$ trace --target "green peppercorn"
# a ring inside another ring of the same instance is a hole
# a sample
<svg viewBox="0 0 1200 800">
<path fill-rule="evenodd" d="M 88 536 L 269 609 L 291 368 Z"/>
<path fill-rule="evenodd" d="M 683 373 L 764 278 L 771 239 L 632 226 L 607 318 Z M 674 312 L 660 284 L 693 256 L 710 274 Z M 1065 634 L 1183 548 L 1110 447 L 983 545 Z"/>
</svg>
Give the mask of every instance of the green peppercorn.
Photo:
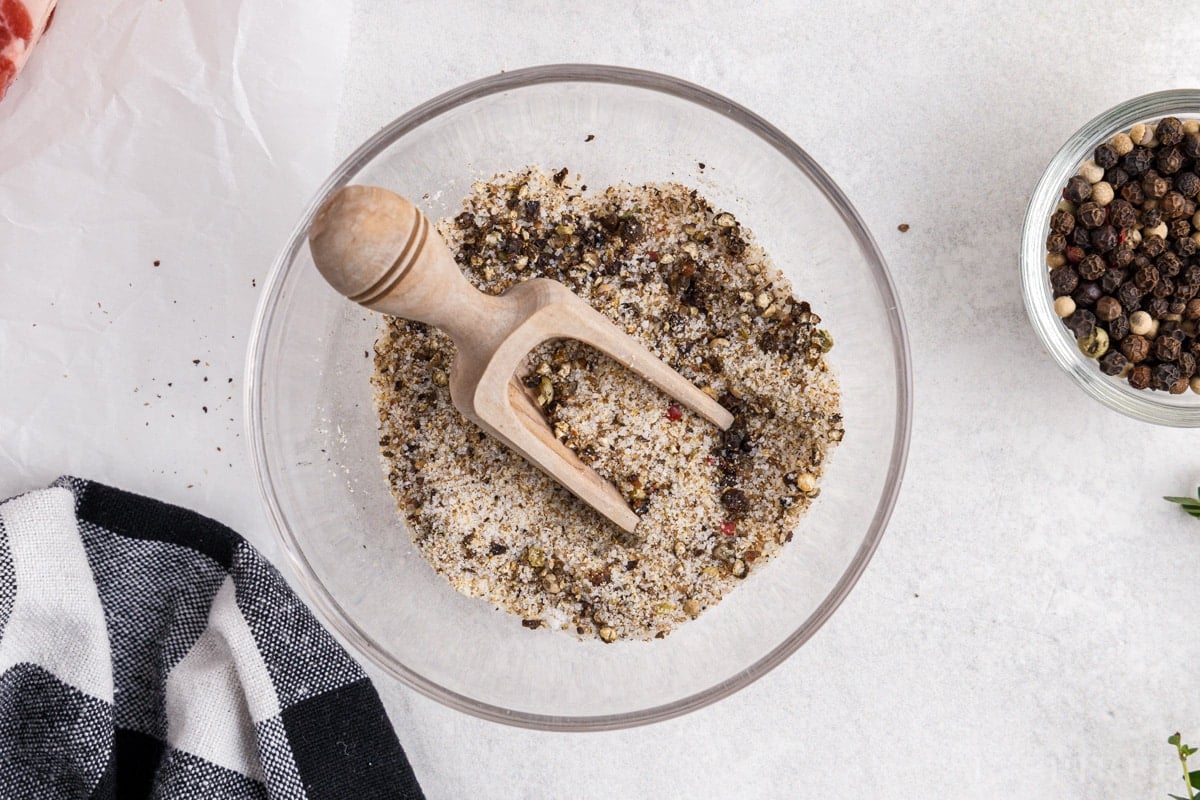
<svg viewBox="0 0 1200 800">
<path fill-rule="evenodd" d="M 1090 358 L 1097 359 L 1104 355 L 1108 351 L 1109 345 L 1109 339 L 1106 331 L 1102 328 L 1096 327 L 1089 336 L 1079 339 L 1077 343 L 1080 350 L 1084 355 Z"/>
</svg>

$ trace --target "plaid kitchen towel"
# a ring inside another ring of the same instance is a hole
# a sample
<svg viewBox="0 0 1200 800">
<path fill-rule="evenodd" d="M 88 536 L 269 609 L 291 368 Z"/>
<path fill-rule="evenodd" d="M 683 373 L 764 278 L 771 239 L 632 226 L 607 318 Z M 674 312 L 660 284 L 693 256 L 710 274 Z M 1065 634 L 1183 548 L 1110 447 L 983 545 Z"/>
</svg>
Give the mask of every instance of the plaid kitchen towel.
<svg viewBox="0 0 1200 800">
<path fill-rule="evenodd" d="M 368 677 L 320 625 L 270 565 L 230 529 L 192 512 L 84 480 L 64 477 L 47 489 L 22 495 L 0 504 L 0 798 L 67 798 L 261 798 L 418 799 L 423 795 Z"/>
</svg>

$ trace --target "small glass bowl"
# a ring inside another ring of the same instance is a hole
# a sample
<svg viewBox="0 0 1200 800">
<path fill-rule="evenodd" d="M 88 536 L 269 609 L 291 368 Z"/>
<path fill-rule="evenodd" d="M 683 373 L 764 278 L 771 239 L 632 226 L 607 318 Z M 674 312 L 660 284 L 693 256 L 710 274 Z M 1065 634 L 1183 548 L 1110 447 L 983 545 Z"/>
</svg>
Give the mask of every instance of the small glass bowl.
<svg viewBox="0 0 1200 800">
<path fill-rule="evenodd" d="M 1124 102 L 1095 117 L 1070 137 L 1049 163 L 1034 191 L 1024 219 L 1020 260 L 1022 287 L 1028 317 L 1046 349 L 1085 392 L 1114 410 L 1146 422 L 1175 427 L 1200 427 L 1200 396 L 1190 390 L 1180 395 L 1132 388 L 1125 379 L 1107 376 L 1101 372 L 1096 361 L 1081 354 L 1074 337 L 1054 311 L 1045 249 L 1050 217 L 1062 198 L 1062 189 L 1084 161 L 1088 160 L 1096 147 L 1119 132 L 1126 132 L 1135 124 L 1153 122 L 1163 117 L 1200 118 L 1200 90 L 1170 90 L 1143 95 Z"/>
<path fill-rule="evenodd" d="M 877 547 L 899 490 L 909 440 L 911 379 L 903 321 L 887 268 L 868 231 L 841 191 L 808 155 L 761 117 L 705 89 L 661 75 L 609 66 L 559 65 L 513 71 L 463 86 L 411 110 L 367 141 L 319 188 L 271 271 L 259 307 L 247 363 L 247 436 L 264 504 L 310 602 L 351 647 L 406 684 L 452 707 L 499 722 L 544 729 L 589 730 L 619 728 L 669 718 L 711 703 L 749 684 L 780 663 L 811 637 L 845 599 Z M 829 460 L 819 496 L 785 549 L 720 603 L 662 640 L 605 644 L 563 632 L 525 629 L 520 618 L 458 593 L 422 558 L 396 508 L 382 467 L 370 378 L 379 317 L 347 301 L 326 285 L 313 264 L 305 238 L 316 210 L 329 193 L 350 182 L 382 185 L 413 199 L 434 219 L 458 212 L 474 181 L 528 165 L 568 166 L 596 190 L 614 182 L 679 181 L 695 187 L 716 206 L 737 214 L 813 308 L 837 341 L 829 356 L 841 386 L 846 435 Z"/>
</svg>

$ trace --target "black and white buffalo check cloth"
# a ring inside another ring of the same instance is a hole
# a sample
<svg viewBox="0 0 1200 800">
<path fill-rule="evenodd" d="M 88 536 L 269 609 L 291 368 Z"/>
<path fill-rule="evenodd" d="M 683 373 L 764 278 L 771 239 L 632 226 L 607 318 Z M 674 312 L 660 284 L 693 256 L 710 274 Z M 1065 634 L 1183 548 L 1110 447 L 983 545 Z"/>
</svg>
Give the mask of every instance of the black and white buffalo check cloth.
<svg viewBox="0 0 1200 800">
<path fill-rule="evenodd" d="M 423 796 L 372 684 L 266 561 L 229 528 L 187 510 L 83 480 L 63 477 L 50 488 L 18 496 L 0 505 L 0 797 L 51 800 L 70 798 L 159 798 L 166 800 L 201 798 L 417 799 Z"/>
</svg>

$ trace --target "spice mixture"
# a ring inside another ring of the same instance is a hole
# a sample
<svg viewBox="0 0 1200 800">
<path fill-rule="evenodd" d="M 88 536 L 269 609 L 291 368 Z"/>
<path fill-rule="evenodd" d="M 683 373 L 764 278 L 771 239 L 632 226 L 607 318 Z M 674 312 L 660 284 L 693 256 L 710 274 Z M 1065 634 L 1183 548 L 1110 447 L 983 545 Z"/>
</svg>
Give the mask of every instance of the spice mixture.
<svg viewBox="0 0 1200 800">
<path fill-rule="evenodd" d="M 1200 121 L 1166 117 L 1153 124 L 1138 124 L 1096 147 L 1092 159 L 1085 162 L 1063 188 L 1063 199 L 1051 218 L 1046 246 L 1055 311 L 1076 337 L 1081 352 L 1097 361 L 1104 374 L 1125 378 L 1132 387 L 1181 394 L 1189 389 L 1200 394 L 1200 214 L 1197 210 L 1200 177 Z"/>
<path fill-rule="evenodd" d="M 567 340 L 546 343 L 532 353 L 524 376 L 555 435 L 621 491 L 641 519 L 635 535 L 628 535 L 461 417 L 451 404 L 447 382 L 454 347 L 447 336 L 420 323 L 386 318 L 376 348 L 374 385 L 382 427 L 381 446 L 391 488 L 424 557 L 459 590 L 520 615 L 526 627 L 563 629 L 606 641 L 660 637 L 715 603 L 789 541 L 800 517 L 816 496 L 824 462 L 844 433 L 837 382 L 824 359 L 834 342 L 808 303 L 799 301 L 767 256 L 731 214 L 715 210 L 695 191 L 678 184 L 617 185 L 593 196 L 573 187 L 566 168 L 552 175 L 532 167 L 476 184 L 461 214 L 437 226 L 466 275 L 481 290 L 496 294 L 525 279 L 550 276 L 566 285 L 735 414 L 735 423 L 724 433 L 584 344 Z"/>
</svg>

